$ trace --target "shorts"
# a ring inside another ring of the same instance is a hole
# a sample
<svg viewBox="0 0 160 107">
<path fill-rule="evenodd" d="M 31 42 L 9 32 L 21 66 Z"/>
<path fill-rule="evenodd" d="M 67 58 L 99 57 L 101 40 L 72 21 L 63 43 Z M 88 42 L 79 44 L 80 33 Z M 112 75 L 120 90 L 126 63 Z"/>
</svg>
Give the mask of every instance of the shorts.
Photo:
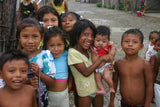
<svg viewBox="0 0 160 107">
<path fill-rule="evenodd" d="M 48 91 L 48 107 L 69 107 L 69 100 L 68 87 L 63 91 L 59 92 L 56 92 Z"/>
<path fill-rule="evenodd" d="M 95 92 L 94 94 L 89 95 L 90 97 L 95 98 L 96 96 Z"/>
<path fill-rule="evenodd" d="M 139 104 L 134 106 L 132 105 L 126 104 L 124 100 L 122 98 L 121 100 L 121 107 L 144 107 L 144 103 Z"/>
<path fill-rule="evenodd" d="M 160 100 L 159 102 L 160 98 L 160 85 L 156 83 L 154 83 L 154 87 L 155 97 L 156 106 L 159 107 L 160 107 Z"/>
<path fill-rule="evenodd" d="M 112 63 L 106 63 L 105 65 L 100 68 L 96 69 L 96 72 L 100 72 L 103 76 L 103 73 L 106 67 Z"/>
</svg>

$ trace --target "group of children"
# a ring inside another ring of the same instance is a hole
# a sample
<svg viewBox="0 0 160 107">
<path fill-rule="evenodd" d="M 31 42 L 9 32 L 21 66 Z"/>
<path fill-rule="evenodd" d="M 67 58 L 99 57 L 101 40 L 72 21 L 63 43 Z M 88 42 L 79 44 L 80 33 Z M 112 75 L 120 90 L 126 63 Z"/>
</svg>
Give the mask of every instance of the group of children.
<svg viewBox="0 0 160 107">
<path fill-rule="evenodd" d="M 160 48 L 160 41 L 158 32 L 151 32 L 149 39 L 151 41 L 145 58 L 149 57 L 154 60 L 146 60 L 138 56 L 138 52 L 143 48 L 143 35 L 141 31 L 137 29 L 130 29 L 123 33 L 121 41 L 121 47 L 125 53 L 125 57 L 114 62 L 114 57 L 116 53 L 116 48 L 114 44 L 110 39 L 110 31 L 109 27 L 103 26 L 99 26 L 96 28 L 94 24 L 89 20 L 85 19 L 81 19 L 80 15 L 73 12 L 62 13 L 60 17 L 58 13 L 53 7 L 48 6 L 44 6 L 39 8 L 36 14 L 35 18 L 26 18 L 21 21 L 17 27 L 17 38 L 18 50 L 14 50 L 4 53 L 0 58 L 0 77 L 2 81 L 1 83 L 3 88 L 0 91 L 0 106 L 4 107 L 8 106 L 19 107 L 25 106 L 26 107 L 37 107 L 37 105 L 41 107 L 69 107 L 69 93 L 74 87 L 75 97 L 75 105 L 81 107 L 89 107 L 93 104 L 93 107 L 103 107 L 103 97 L 106 93 L 105 88 L 102 82 L 102 77 L 109 86 L 111 95 L 109 107 L 114 107 L 114 100 L 115 94 L 118 84 L 118 78 L 120 81 L 120 92 L 122 97 L 121 102 L 121 107 L 132 107 L 130 106 L 139 107 L 149 107 L 153 96 L 153 82 L 157 74 L 159 64 L 156 65 L 155 57 L 152 58 L 151 56 L 155 54 Z M 153 70 L 155 71 L 155 76 L 151 75 Z M 156 52 L 151 53 L 152 50 L 156 50 Z M 113 73 L 113 80 L 111 77 L 111 73 Z M 153 62 L 151 64 L 147 61 Z"/>
</svg>

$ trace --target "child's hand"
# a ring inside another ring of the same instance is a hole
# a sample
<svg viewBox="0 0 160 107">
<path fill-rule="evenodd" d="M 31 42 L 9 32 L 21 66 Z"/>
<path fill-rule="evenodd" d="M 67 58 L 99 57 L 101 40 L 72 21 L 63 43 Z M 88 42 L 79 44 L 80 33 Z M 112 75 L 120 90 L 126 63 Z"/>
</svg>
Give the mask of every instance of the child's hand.
<svg viewBox="0 0 160 107">
<path fill-rule="evenodd" d="M 31 86 L 32 85 L 35 89 L 37 87 L 38 83 L 38 77 L 36 76 L 32 78 L 29 78 L 28 80 Z"/>
<path fill-rule="evenodd" d="M 111 64 L 107 66 L 110 72 L 115 72 L 113 64 Z"/>
<path fill-rule="evenodd" d="M 109 45 L 111 45 L 111 46 L 115 44 L 113 43 L 115 42 L 109 41 Z"/>
<path fill-rule="evenodd" d="M 100 56 L 100 60 L 103 61 L 110 62 L 110 56 L 108 55 L 102 55 L 104 56 Z"/>
<path fill-rule="evenodd" d="M 30 71 L 33 72 L 37 77 L 39 74 L 39 65 L 33 62 L 31 63 L 30 64 Z"/>
</svg>

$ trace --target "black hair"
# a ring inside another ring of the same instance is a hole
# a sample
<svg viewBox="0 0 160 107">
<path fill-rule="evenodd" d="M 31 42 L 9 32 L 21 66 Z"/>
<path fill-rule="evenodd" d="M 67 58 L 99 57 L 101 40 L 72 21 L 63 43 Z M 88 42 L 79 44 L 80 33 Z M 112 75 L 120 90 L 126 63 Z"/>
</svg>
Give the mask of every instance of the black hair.
<svg viewBox="0 0 160 107">
<path fill-rule="evenodd" d="M 18 60 L 24 60 L 28 66 L 29 68 L 29 62 L 28 55 L 19 50 L 11 50 L 9 51 L 8 51 L 4 53 L 0 56 L 0 70 L 2 70 L 3 66 L 7 61 Z"/>
<path fill-rule="evenodd" d="M 61 20 L 65 17 L 70 14 L 74 16 L 77 20 L 81 20 L 81 16 L 78 14 L 74 12 L 69 11 L 71 12 L 66 12 L 61 14 L 61 17 L 60 15 Z"/>
<path fill-rule="evenodd" d="M 33 26 L 37 28 L 39 31 L 41 35 L 42 38 L 42 34 L 43 30 L 39 22 L 34 18 L 26 18 L 21 21 L 20 22 L 18 26 L 17 25 L 16 38 L 17 41 L 15 42 L 19 43 L 20 34 L 23 29 L 27 27 L 33 27 Z"/>
<path fill-rule="evenodd" d="M 85 29 L 89 27 L 90 28 L 92 29 L 94 38 L 95 38 L 96 30 L 96 28 L 94 24 L 90 21 L 86 19 L 82 19 L 82 20 L 77 21 L 74 26 L 72 30 L 72 32 L 70 36 L 72 37 L 70 37 L 71 39 L 71 47 L 75 46 L 77 44 L 81 34 Z"/>
<path fill-rule="evenodd" d="M 24 19 L 23 19 L 17 27 L 17 32 L 16 33 L 17 41 L 19 39 L 21 30 L 22 30 L 27 27 L 33 27 L 33 26 L 37 27 L 42 37 L 42 28 L 39 22 L 34 18 L 26 18 Z"/>
<path fill-rule="evenodd" d="M 40 7 L 36 13 L 36 18 L 38 21 L 42 21 L 44 16 L 44 14 L 52 13 L 52 15 L 53 13 L 56 17 L 57 15 L 58 21 L 59 26 L 61 26 L 60 17 L 57 11 L 54 7 L 48 6 L 44 6 Z"/>
<path fill-rule="evenodd" d="M 160 36 L 159 36 L 155 39 L 154 44 L 156 44 L 156 42 L 160 41 Z"/>
<path fill-rule="evenodd" d="M 106 26 L 101 26 L 103 25 L 97 27 L 97 34 L 101 35 L 102 36 L 107 36 L 109 41 L 110 39 L 110 28 Z"/>
<path fill-rule="evenodd" d="M 54 3 L 57 7 L 59 5 L 60 6 L 64 0 L 54 0 Z"/>
<path fill-rule="evenodd" d="M 47 44 L 48 40 L 52 37 L 60 36 L 62 40 L 63 40 L 65 45 L 65 49 L 67 49 L 66 45 L 67 45 L 66 37 L 67 37 L 66 33 L 64 31 L 57 27 L 51 27 L 45 31 L 44 36 L 43 45 L 43 49 L 47 49 Z"/>
<path fill-rule="evenodd" d="M 139 36 L 141 41 L 141 44 L 143 44 L 144 36 L 142 32 L 138 29 L 130 29 L 126 31 L 125 31 L 122 36 L 121 41 L 122 44 L 124 36 L 130 34 L 134 34 Z"/>
<path fill-rule="evenodd" d="M 159 35 L 159 31 L 151 31 L 149 35 L 149 40 L 151 40 L 151 35 L 155 33 L 158 35 Z"/>
</svg>

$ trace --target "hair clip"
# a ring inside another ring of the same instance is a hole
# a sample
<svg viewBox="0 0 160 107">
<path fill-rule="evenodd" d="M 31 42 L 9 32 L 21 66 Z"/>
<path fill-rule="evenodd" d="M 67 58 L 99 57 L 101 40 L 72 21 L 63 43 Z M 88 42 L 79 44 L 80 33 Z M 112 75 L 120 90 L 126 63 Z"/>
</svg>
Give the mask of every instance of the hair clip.
<svg viewBox="0 0 160 107">
<path fill-rule="evenodd" d="M 156 33 L 160 32 L 159 30 L 155 31 L 154 30 L 150 31 L 153 33 L 154 32 L 158 32 Z"/>
</svg>

